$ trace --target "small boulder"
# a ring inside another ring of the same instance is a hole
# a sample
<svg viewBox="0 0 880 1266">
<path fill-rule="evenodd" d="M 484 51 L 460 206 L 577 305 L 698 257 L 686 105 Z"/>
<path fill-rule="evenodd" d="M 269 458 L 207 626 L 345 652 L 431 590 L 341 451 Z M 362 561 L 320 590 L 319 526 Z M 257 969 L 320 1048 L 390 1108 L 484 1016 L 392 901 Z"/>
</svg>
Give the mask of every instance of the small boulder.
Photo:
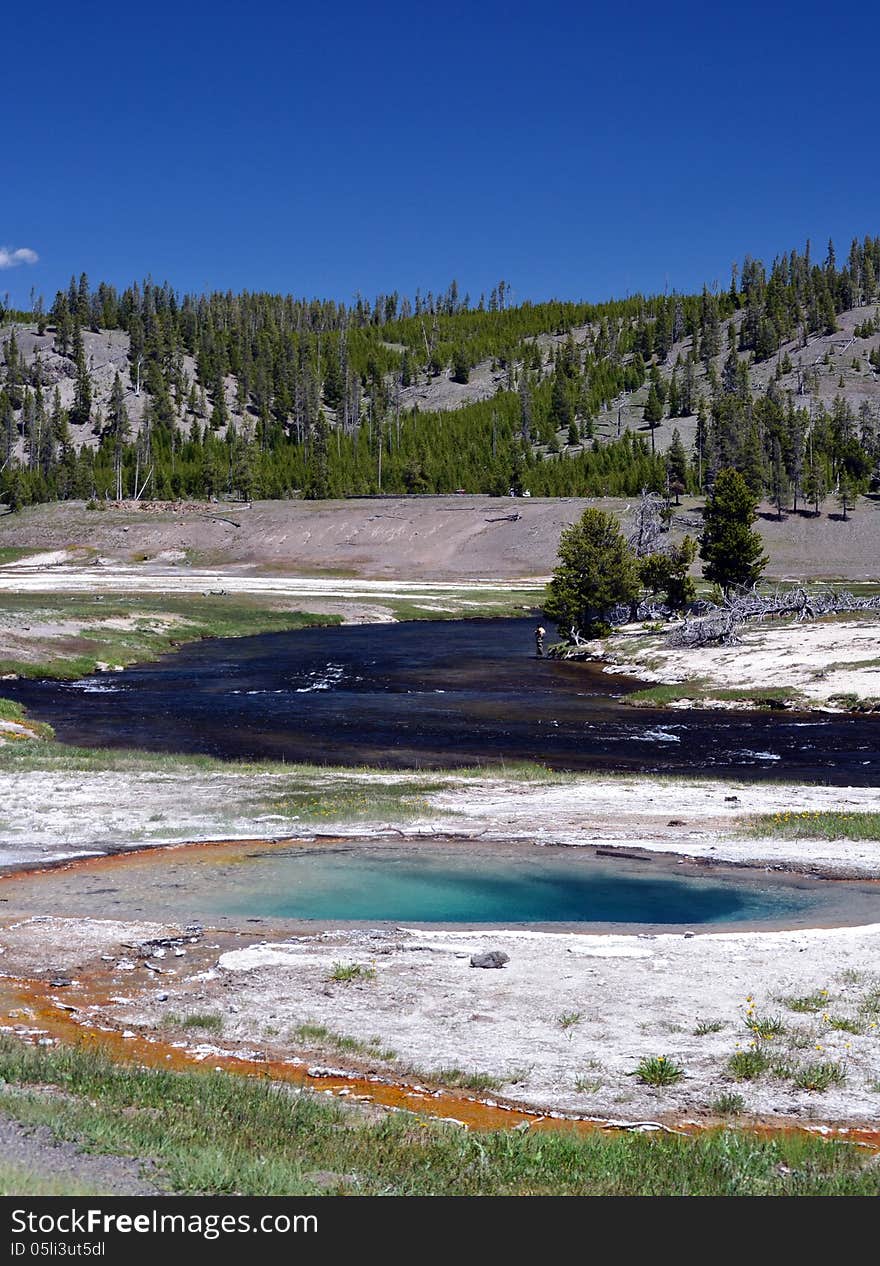
<svg viewBox="0 0 880 1266">
<path fill-rule="evenodd" d="M 498 950 L 493 950 L 485 952 L 473 954 L 470 959 L 470 965 L 473 967 L 484 968 L 501 968 L 509 961 L 509 957 L 505 952 Z"/>
</svg>

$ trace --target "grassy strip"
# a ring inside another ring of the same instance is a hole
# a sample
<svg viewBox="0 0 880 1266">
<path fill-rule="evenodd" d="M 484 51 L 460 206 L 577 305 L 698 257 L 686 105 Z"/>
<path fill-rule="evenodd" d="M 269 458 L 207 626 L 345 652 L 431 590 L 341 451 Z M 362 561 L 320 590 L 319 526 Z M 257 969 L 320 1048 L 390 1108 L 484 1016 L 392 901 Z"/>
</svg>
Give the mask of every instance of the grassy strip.
<svg viewBox="0 0 880 1266">
<path fill-rule="evenodd" d="M 44 722 L 28 719 L 24 708 L 18 702 L 0 697 L 0 720 L 12 721 L 26 728 L 35 738 L 52 739 L 55 732 L 52 726 Z M 19 737 L 23 736 L 7 733 L 6 738 Z"/>
<path fill-rule="evenodd" d="M 609 777 L 604 773 L 555 771 L 529 761 L 494 762 L 485 766 L 474 766 L 451 769 L 391 771 L 377 767 L 288 763 L 281 760 L 234 760 L 190 753 L 169 753 L 123 748 L 86 748 L 59 743 L 48 743 L 12 750 L 0 749 L 0 770 L 27 772 L 118 772 L 172 774 L 184 777 L 205 773 L 226 775 L 277 774 L 312 780 L 324 786 L 326 780 L 384 779 L 390 786 L 399 780 L 418 779 L 421 785 L 446 781 L 493 779 L 540 784 L 546 783 L 561 784 L 592 777 Z M 16 708 L 20 706 L 12 701 L 3 701 Z M 624 772 L 612 776 L 632 777 Z"/>
<path fill-rule="evenodd" d="M 751 835 L 758 837 L 772 836 L 793 839 L 809 838 L 827 840 L 880 840 L 880 813 L 852 811 L 782 811 L 771 814 L 756 815 L 749 820 L 748 828 Z"/>
<path fill-rule="evenodd" d="M 99 604 L 76 595 L 66 601 L 56 596 L 48 606 L 44 595 L 26 602 L 28 595 L 15 595 L 12 601 L 0 601 L 0 613 L 26 615 L 46 622 L 83 623 L 75 634 L 41 639 L 49 658 L 36 662 L 0 658 L 0 674 L 75 680 L 93 673 L 98 662 L 126 665 L 157 658 L 184 643 L 207 638 L 236 637 L 342 623 L 341 615 L 321 615 L 295 610 L 279 610 L 248 599 L 227 600 L 221 597 L 152 595 L 117 598 Z M 132 625 L 126 629 L 112 628 L 109 621 L 126 620 Z"/>
<path fill-rule="evenodd" d="M 623 697 L 623 702 L 630 705 L 648 707 L 665 707 L 679 700 L 687 700 L 697 703 L 709 701 L 730 702 L 739 702 L 758 708 L 779 709 L 809 707 L 800 691 L 793 687 L 780 687 L 724 688 L 716 687 L 702 679 L 676 684 L 658 684 L 635 691 Z"/>
<path fill-rule="evenodd" d="M 732 1131 L 711 1132 L 693 1139 L 665 1136 L 606 1136 L 508 1131 L 480 1135 L 399 1113 L 371 1123 L 349 1107 L 309 1093 L 295 1095 L 266 1081 L 247 1080 L 216 1072 L 177 1073 L 117 1066 L 102 1055 L 79 1048 L 33 1048 L 8 1037 L 0 1040 L 1 1109 L 20 1120 L 48 1125 L 54 1133 L 92 1151 L 155 1159 L 165 1186 L 182 1193 L 292 1195 L 329 1191 L 357 1194 L 778 1195 L 880 1195 L 880 1172 L 869 1155 L 848 1144 L 811 1137 L 783 1136 L 764 1139 Z M 63 1090 L 47 1096 L 40 1088 L 48 1086 Z M 339 1175 L 328 1188 L 326 1174 Z"/>
<path fill-rule="evenodd" d="M 457 593 L 444 593 L 424 599 L 377 599 L 377 604 L 388 608 L 397 621 L 454 620 L 465 618 L 521 617 L 538 612 L 545 596 L 544 587 L 536 587 L 532 589 L 510 590 L 463 591 Z"/>
<path fill-rule="evenodd" d="M 423 816 L 431 810 L 429 796 L 480 779 L 499 779 L 514 784 L 554 785 L 573 781 L 581 775 L 554 772 L 529 763 L 434 771 L 396 771 L 338 766 L 291 765 L 278 761 L 236 762 L 205 756 L 142 752 L 137 750 L 79 748 L 53 742 L 0 744 L 0 773 L 158 775 L 179 785 L 181 797 L 192 793 L 199 778 L 222 789 L 222 803 L 215 834 L 222 836 L 225 822 L 236 821 L 236 834 L 240 834 L 243 821 L 252 821 L 254 834 L 284 835 L 294 833 L 303 825 L 316 823 L 399 821 Z M 144 840 L 167 838 L 171 828 L 164 826 L 131 837 Z"/>
<path fill-rule="evenodd" d="M 20 561 L 22 559 L 44 552 L 40 547 L 32 547 L 0 546 L 0 566 L 3 566 Z"/>
</svg>

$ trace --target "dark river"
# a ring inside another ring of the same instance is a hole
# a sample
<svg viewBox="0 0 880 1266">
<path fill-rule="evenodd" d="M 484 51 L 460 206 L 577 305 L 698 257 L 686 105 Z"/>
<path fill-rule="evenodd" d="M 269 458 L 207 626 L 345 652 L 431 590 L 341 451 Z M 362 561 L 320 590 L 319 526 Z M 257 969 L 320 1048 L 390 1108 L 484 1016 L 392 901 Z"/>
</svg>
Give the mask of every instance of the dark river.
<svg viewBox="0 0 880 1266">
<path fill-rule="evenodd" d="M 726 771 L 746 778 L 785 777 L 855 785 L 874 785 L 880 774 L 880 717 L 760 712 L 669 711 L 628 708 L 620 698 L 638 683 L 603 673 L 597 666 L 535 659 L 532 619 L 447 621 L 335 627 L 193 643 L 159 661 L 76 682 L 4 681 L 2 693 L 25 704 L 34 717 L 52 723 L 61 741 L 83 745 L 200 753 L 229 758 L 263 758 L 394 767 L 435 767 L 532 760 L 554 768 L 659 771 Z"/>
</svg>

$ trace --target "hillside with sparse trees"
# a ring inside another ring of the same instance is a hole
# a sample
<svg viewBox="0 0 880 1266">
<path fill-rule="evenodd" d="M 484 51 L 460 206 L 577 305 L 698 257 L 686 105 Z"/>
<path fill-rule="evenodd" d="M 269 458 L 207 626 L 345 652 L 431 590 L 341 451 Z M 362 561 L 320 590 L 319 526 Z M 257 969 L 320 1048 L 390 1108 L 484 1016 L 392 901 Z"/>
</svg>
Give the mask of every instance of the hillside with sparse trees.
<svg viewBox="0 0 880 1266">
<path fill-rule="evenodd" d="M 47 304 L 35 297 L 31 312 L 0 312 L 0 497 L 10 508 L 50 500 L 336 497 L 382 493 L 523 492 L 547 496 L 633 495 L 645 487 L 673 497 L 707 491 L 721 468 L 738 469 L 756 497 L 768 500 L 777 512 L 852 511 L 860 495 L 880 487 L 880 238 L 866 237 L 839 260 L 831 242 L 819 260 L 807 249 L 780 255 L 769 268 L 751 257 L 733 269 L 728 288 L 711 285 L 694 294 L 641 295 L 600 303 L 513 303 L 509 282 L 475 301 L 452 283 L 444 293 L 389 294 L 347 305 L 263 293 L 179 295 L 168 285 L 92 286 L 83 274 Z"/>
</svg>

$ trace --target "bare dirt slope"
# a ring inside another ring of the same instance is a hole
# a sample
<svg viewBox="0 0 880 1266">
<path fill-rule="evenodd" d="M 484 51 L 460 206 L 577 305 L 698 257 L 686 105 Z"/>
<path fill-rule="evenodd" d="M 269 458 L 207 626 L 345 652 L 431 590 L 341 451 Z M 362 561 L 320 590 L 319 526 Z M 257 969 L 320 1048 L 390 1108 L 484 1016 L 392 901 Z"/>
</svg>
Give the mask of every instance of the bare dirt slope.
<svg viewBox="0 0 880 1266">
<path fill-rule="evenodd" d="M 87 510 L 81 502 L 34 507 L 0 518 L 0 546 L 53 551 L 79 545 L 102 557 L 149 566 L 228 566 L 295 575 L 319 574 L 416 580 L 456 580 L 505 579 L 549 576 L 554 566 L 561 529 L 575 521 L 590 504 L 625 515 L 632 503 L 623 499 L 517 499 L 469 496 L 397 497 L 320 502 L 292 501 L 255 503 L 248 507 L 223 505 Z M 832 516 L 765 516 L 758 522 L 769 558 L 768 576 L 776 579 L 880 580 L 880 503 L 863 497 L 847 522 Z M 166 550 L 184 553 L 160 558 Z"/>
</svg>

